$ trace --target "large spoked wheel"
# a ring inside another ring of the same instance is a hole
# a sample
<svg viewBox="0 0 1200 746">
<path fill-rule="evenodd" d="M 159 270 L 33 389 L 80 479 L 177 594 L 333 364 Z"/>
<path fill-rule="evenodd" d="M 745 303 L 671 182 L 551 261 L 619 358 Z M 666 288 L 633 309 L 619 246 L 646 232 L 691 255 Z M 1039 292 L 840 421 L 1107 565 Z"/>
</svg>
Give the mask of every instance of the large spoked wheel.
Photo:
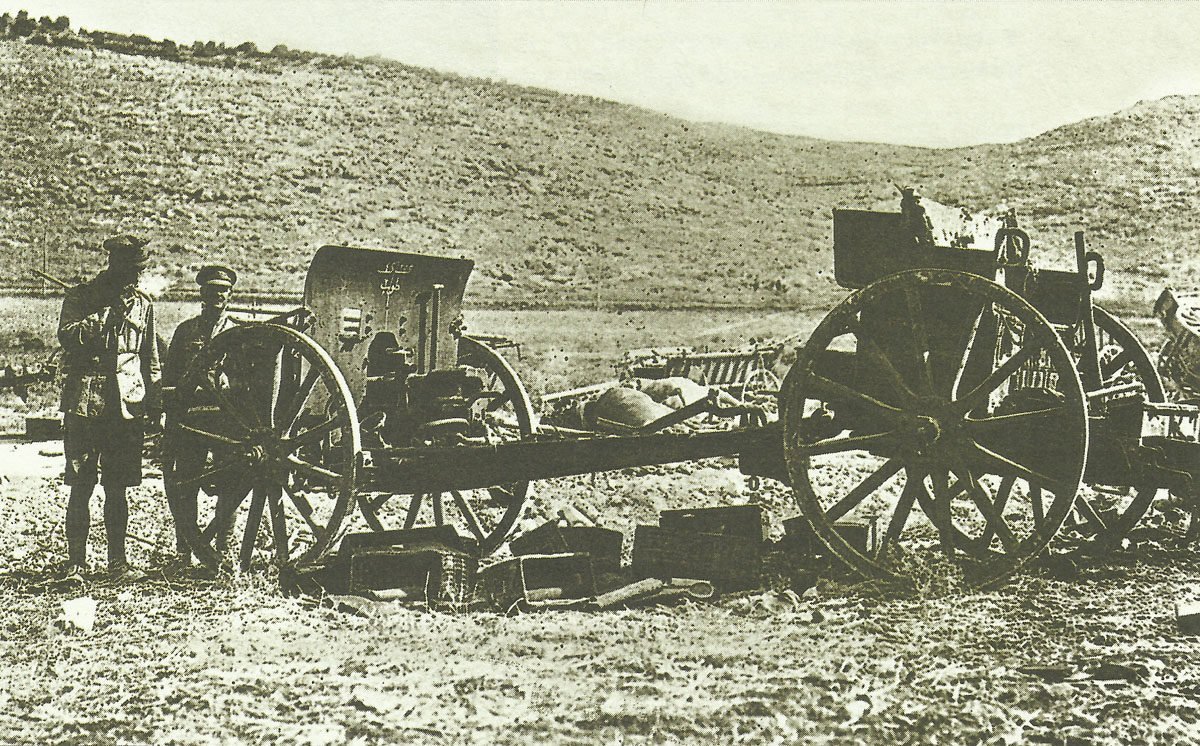
<svg viewBox="0 0 1200 746">
<path fill-rule="evenodd" d="M 503 544 L 520 516 L 529 490 L 529 481 L 521 481 L 483 489 L 401 495 L 386 493 L 359 496 L 358 504 L 363 518 L 373 530 L 450 525 L 461 535 L 472 538 L 477 542 L 482 555 L 491 554 Z M 534 431 L 534 411 L 528 394 L 510 364 L 497 352 L 482 342 L 469 337 L 459 339 L 458 364 L 478 370 L 483 378 L 484 394 L 474 405 L 473 430 L 466 435 L 475 442 L 499 443 L 530 439 Z"/>
<path fill-rule="evenodd" d="M 970 585 L 997 584 L 1045 549 L 1070 511 L 1081 482 L 1088 448 L 1088 420 L 1083 390 L 1072 359 L 1048 321 L 1022 298 L 996 283 L 968 273 L 937 269 L 908 271 L 887 277 L 853 294 L 831 312 L 814 331 L 785 380 L 781 400 L 785 457 L 800 508 L 830 552 L 863 575 L 891 579 L 907 577 L 946 556 Z M 879 539 L 875 547 L 850 544 L 835 527 L 846 520 L 874 522 Z"/>
<path fill-rule="evenodd" d="M 1093 312 L 1102 389 L 1126 383 L 1141 383 L 1147 402 L 1163 402 L 1166 398 L 1164 386 L 1151 356 L 1133 332 L 1120 320 L 1099 306 L 1094 306 Z M 1081 535 L 1094 537 L 1097 548 L 1103 551 L 1116 546 L 1137 524 L 1145 514 L 1158 492 L 1158 486 L 1151 482 L 1132 486 L 1132 490 L 1116 489 L 1083 490 L 1077 498 L 1075 514 L 1080 522 L 1074 527 Z"/>
<path fill-rule="evenodd" d="M 204 350 L 177 393 L 176 415 L 172 435 L 177 488 L 203 489 L 196 523 L 182 526 L 194 554 L 206 565 L 226 565 L 229 537 L 238 536 L 237 561 L 243 572 L 251 567 L 257 553 L 273 553 L 276 565 L 301 565 L 318 559 L 333 546 L 353 495 L 361 453 L 358 414 L 345 381 L 328 354 L 308 336 L 292 328 L 273 324 L 250 324 L 219 333 Z"/>
</svg>

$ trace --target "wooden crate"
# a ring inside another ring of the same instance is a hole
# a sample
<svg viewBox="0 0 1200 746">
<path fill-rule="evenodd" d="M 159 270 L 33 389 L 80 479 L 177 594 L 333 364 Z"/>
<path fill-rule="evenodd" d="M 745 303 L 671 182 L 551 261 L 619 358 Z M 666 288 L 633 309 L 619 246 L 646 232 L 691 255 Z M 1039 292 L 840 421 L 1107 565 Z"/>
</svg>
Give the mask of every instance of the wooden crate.
<svg viewBox="0 0 1200 746">
<path fill-rule="evenodd" d="M 586 554 L 576 553 L 517 556 L 484 569 L 479 576 L 477 592 L 481 601 L 501 611 L 547 609 L 573 605 L 594 595 L 595 589 L 590 557 Z"/>
<path fill-rule="evenodd" d="M 757 587 L 760 582 L 762 555 L 762 541 L 747 537 L 670 530 L 659 526 L 636 526 L 632 558 L 632 572 L 641 577 L 676 578 L 692 578 L 711 581 L 725 590 L 739 590 Z"/>
<path fill-rule="evenodd" d="M 667 510 L 660 513 L 659 526 L 664 529 L 675 531 L 737 536 L 761 543 L 765 539 L 767 517 L 761 505 L 741 505 L 685 510 Z"/>
<path fill-rule="evenodd" d="M 591 526 L 564 526 L 555 520 L 542 525 L 531 531 L 515 538 L 509 543 L 513 555 L 587 553 L 590 557 L 593 574 L 614 573 L 620 570 L 623 536 L 622 532 Z"/>
</svg>

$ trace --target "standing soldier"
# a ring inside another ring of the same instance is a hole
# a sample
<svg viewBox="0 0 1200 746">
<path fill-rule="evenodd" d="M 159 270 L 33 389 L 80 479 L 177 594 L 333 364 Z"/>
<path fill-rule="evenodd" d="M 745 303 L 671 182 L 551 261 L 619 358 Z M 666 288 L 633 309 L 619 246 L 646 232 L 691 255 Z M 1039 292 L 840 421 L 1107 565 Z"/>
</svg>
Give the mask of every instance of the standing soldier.
<svg viewBox="0 0 1200 746">
<path fill-rule="evenodd" d="M 921 203 L 921 197 L 913 187 L 897 187 L 901 194 L 900 208 L 903 220 L 908 233 L 916 243 L 925 246 L 934 246 L 932 225 L 925 208 Z"/>
<path fill-rule="evenodd" d="M 64 414 L 65 483 L 71 488 L 66 517 L 68 552 L 67 578 L 81 581 L 86 567 L 86 548 L 90 526 L 89 501 L 99 478 L 105 494 L 104 513 L 109 573 L 114 582 L 140 580 L 142 573 L 128 565 L 125 548 L 128 516 L 127 487 L 140 484 L 144 431 L 148 422 L 156 426 L 161 416 L 160 365 L 156 340 L 154 308 L 149 297 L 136 286 L 149 260 L 148 241 L 129 234 L 109 238 L 101 244 L 108 252 L 108 266 L 93 279 L 65 291 L 57 335 L 63 349 L 63 383 L 61 409 Z"/>
<path fill-rule="evenodd" d="M 163 378 L 164 385 L 169 391 L 176 389 L 202 349 L 213 337 L 234 325 L 226 310 L 237 277 L 235 271 L 223 265 L 208 265 L 201 268 L 196 276 L 201 302 L 200 315 L 181 322 L 174 333 L 167 355 Z M 165 488 L 169 505 L 174 521 L 177 546 L 176 566 L 179 570 L 191 565 L 192 555 L 182 526 L 196 526 L 198 517 L 197 499 L 200 485 L 195 483 L 183 485 L 178 484 L 181 475 L 202 473 L 208 454 L 207 444 L 196 438 L 190 438 L 177 428 L 179 414 L 168 409 L 168 436 L 175 441 L 172 448 L 164 448 L 164 454 L 177 453 L 174 463 L 164 464 Z"/>
</svg>

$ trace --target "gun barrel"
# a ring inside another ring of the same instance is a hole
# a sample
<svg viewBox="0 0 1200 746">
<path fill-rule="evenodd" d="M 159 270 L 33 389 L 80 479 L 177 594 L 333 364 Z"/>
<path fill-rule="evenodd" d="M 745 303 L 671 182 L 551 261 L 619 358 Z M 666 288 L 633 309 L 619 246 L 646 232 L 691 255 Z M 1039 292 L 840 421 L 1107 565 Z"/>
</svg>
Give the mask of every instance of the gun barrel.
<svg viewBox="0 0 1200 746">
<path fill-rule="evenodd" d="M 53 283 L 58 285 L 60 288 L 65 289 L 71 287 L 71 284 L 59 278 L 37 269 L 33 269 L 34 274 Z"/>
</svg>

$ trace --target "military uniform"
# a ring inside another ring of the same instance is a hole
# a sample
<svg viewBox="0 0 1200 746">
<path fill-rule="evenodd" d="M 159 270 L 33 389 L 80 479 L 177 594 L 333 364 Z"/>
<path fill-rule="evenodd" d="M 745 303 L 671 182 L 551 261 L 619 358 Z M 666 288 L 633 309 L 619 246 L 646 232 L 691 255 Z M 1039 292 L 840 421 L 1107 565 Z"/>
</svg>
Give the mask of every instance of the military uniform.
<svg viewBox="0 0 1200 746">
<path fill-rule="evenodd" d="M 169 505 L 174 520 L 179 558 L 184 564 L 190 563 L 190 551 L 183 529 L 184 524 L 196 525 L 199 484 L 179 485 L 180 480 L 200 474 L 206 466 L 211 444 L 202 438 L 186 432 L 179 427 L 184 414 L 176 401 L 167 406 L 168 419 L 166 433 L 170 445 L 164 447 L 164 454 L 174 457 L 164 461 L 165 486 Z M 180 323 L 174 333 L 168 350 L 163 379 L 166 388 L 178 396 L 178 390 L 204 348 L 212 339 L 235 324 L 222 309 L 215 312 L 209 309 Z M 199 286 L 216 285 L 231 290 L 236 280 L 236 272 L 222 265 L 207 265 L 198 272 L 195 280 Z M 202 414 L 189 417 L 189 424 L 211 432 L 221 432 L 220 415 Z M 219 493 L 229 492 L 237 485 L 220 482 L 215 490 Z M 228 526 L 220 531 L 219 541 L 225 542 Z"/>
<path fill-rule="evenodd" d="M 186 371 L 190 369 L 200 352 L 211 339 L 222 332 L 236 325 L 224 312 L 215 319 L 209 319 L 201 315 L 184 320 L 177 326 L 169 346 L 163 375 L 163 386 L 169 388 L 174 388 L 180 385 Z"/>
<path fill-rule="evenodd" d="M 65 291 L 57 335 L 63 349 L 63 382 L 61 408 L 64 418 L 65 481 L 71 488 L 66 517 L 66 531 L 69 557 L 65 577 L 82 579 L 90 521 L 89 501 L 98 481 L 105 487 L 104 511 L 110 576 L 116 581 L 137 580 L 142 574 L 127 564 L 125 548 L 128 511 L 126 488 L 140 483 L 143 433 L 148 418 L 156 423 L 161 411 L 161 373 L 153 305 L 149 297 L 135 288 L 139 276 L 149 262 L 148 241 L 125 234 L 104 241 L 103 246 L 109 253 L 108 267 L 95 278 Z"/>
<path fill-rule="evenodd" d="M 57 333 L 63 348 L 63 384 L 60 410 L 64 413 L 66 469 L 66 484 L 96 484 L 99 465 L 103 485 L 130 486 L 141 482 L 142 436 L 146 415 L 161 412 L 161 370 L 156 341 L 154 310 L 150 297 L 138 290 L 127 291 L 118 299 L 112 299 L 105 275 L 66 290 Z"/>
</svg>

